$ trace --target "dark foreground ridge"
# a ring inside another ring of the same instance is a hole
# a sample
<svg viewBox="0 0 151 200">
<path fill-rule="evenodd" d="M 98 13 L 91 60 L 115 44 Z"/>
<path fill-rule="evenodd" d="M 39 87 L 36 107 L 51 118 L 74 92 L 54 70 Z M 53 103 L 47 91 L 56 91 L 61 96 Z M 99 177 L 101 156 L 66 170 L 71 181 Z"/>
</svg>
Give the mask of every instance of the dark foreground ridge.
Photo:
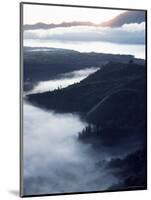
<svg viewBox="0 0 151 200">
<path fill-rule="evenodd" d="M 55 91 L 41 93 L 28 95 L 27 97 L 30 102 L 44 108 L 48 109 L 52 109 L 59 112 L 75 112 L 84 113 L 89 116 L 93 116 L 93 118 L 98 115 L 99 112 L 104 113 L 102 118 L 107 117 L 106 114 L 112 110 L 114 114 L 116 109 L 120 112 L 124 109 L 129 110 L 134 109 L 137 113 L 137 105 L 140 111 L 145 104 L 145 100 L 146 74 L 146 70 L 144 65 L 140 65 L 132 63 L 126 63 L 128 64 L 120 63 L 115 63 L 111 62 L 99 70 L 88 77 L 79 83 L 74 84 L 67 87 L 68 88 L 53 90 Z"/>
<path fill-rule="evenodd" d="M 146 129 L 146 70 L 144 65 L 140 65 L 132 63 L 115 63 L 111 62 L 106 65 L 96 72 L 92 74 L 85 79 L 79 83 L 73 84 L 66 88 L 62 89 L 58 89 L 51 92 L 47 92 L 36 94 L 32 94 L 27 96 L 28 101 L 43 108 L 53 110 L 64 113 L 68 112 L 77 113 L 84 117 L 84 118 L 89 124 L 79 135 L 79 139 L 84 142 L 93 143 L 96 148 L 103 144 L 104 145 L 111 146 L 121 142 L 121 145 L 125 141 L 130 139 L 135 141 L 139 138 L 141 138 L 143 144 L 144 142 L 144 136 Z M 132 131 L 135 136 L 134 139 L 131 135 Z"/>
</svg>

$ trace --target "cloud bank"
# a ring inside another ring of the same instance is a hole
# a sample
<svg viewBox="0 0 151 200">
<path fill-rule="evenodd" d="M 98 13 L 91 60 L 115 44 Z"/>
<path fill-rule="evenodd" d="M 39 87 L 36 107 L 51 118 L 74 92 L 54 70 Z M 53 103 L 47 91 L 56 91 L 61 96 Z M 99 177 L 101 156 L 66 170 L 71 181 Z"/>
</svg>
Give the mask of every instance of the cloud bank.
<svg viewBox="0 0 151 200">
<path fill-rule="evenodd" d="M 81 121 L 77 115 L 69 114 L 57 114 L 53 112 L 43 110 L 33 106 L 25 103 L 24 106 L 24 178 L 24 195 L 59 193 L 68 192 L 79 192 L 99 190 L 103 190 L 107 188 L 115 182 L 116 178 L 112 177 L 112 175 L 107 173 L 104 169 L 100 170 L 96 169 L 95 162 L 95 156 L 90 153 L 90 146 L 79 143 L 77 139 L 77 133 L 83 129 L 86 125 L 86 123 Z"/>
<path fill-rule="evenodd" d="M 135 23 L 131 24 L 126 24 L 122 25 L 124 26 L 111 28 L 112 27 L 97 27 L 81 26 L 66 28 L 61 28 L 45 30 L 41 29 L 37 30 L 24 31 L 24 39 L 27 40 L 34 40 L 49 41 L 74 42 L 108 42 L 112 43 L 131 44 L 144 44 L 145 42 L 145 23 L 143 22 L 139 24 Z"/>
<path fill-rule="evenodd" d="M 130 179 L 128 183 L 126 178 L 137 178 L 137 184 L 144 186 L 145 176 L 144 154 L 140 157 L 138 153 L 127 156 L 128 148 L 121 145 L 116 145 L 116 149 L 106 146 L 102 146 L 100 152 L 92 151 L 91 145 L 82 143 L 77 140 L 77 134 L 88 124 L 80 120 L 80 119 L 77 115 L 69 114 L 59 114 L 49 111 L 49 112 L 33 106 L 29 104 L 24 103 L 24 169 L 24 175 L 23 179 L 24 183 L 24 195 L 32 195 L 71 192 L 81 192 L 96 191 L 112 189 L 116 189 L 116 190 L 135 185 Z M 138 174 L 132 172 L 137 170 L 136 169 L 141 170 L 141 177 L 136 175 Z M 137 164 L 133 163 L 130 161 L 136 159 Z M 129 146 L 129 153 L 133 151 Z M 112 154 L 114 151 L 114 157 Z M 139 156 L 140 162 L 138 159 Z"/>
<path fill-rule="evenodd" d="M 72 84 L 78 83 L 79 82 L 91 74 L 95 72 L 101 68 L 94 67 L 90 67 L 92 68 L 87 68 L 82 70 L 78 70 L 66 73 L 61 74 L 55 79 L 46 81 L 42 81 L 37 84 L 32 90 L 26 93 L 27 94 L 39 93 L 40 92 L 52 91 L 56 89 L 58 89 L 58 87 L 63 88 L 64 88 Z"/>
</svg>

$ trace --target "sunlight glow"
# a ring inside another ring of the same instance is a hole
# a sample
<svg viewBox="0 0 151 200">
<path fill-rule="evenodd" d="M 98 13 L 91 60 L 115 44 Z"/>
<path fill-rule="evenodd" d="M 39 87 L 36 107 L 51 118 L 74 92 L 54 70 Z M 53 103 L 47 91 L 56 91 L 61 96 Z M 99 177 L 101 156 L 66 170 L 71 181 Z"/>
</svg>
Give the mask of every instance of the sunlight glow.
<svg viewBox="0 0 151 200">
<path fill-rule="evenodd" d="M 33 24 L 41 22 L 44 23 L 58 23 L 76 21 L 80 21 L 87 22 L 87 21 L 95 23 L 100 23 L 109 20 L 118 15 L 126 11 L 121 10 L 101 9 L 86 8 L 66 7 L 39 5 L 31 5 L 25 4 L 24 7 L 24 24 Z"/>
</svg>

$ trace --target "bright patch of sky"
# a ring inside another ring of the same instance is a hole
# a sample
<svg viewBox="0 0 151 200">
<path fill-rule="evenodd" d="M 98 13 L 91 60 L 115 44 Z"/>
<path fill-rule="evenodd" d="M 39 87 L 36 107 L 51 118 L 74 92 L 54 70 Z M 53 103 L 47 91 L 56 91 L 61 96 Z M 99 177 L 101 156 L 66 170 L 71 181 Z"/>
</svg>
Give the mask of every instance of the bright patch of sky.
<svg viewBox="0 0 151 200">
<path fill-rule="evenodd" d="M 76 21 L 87 21 L 95 23 L 99 23 L 110 20 L 111 19 L 124 12 L 126 12 L 122 10 L 102 9 L 85 8 L 69 7 L 59 6 L 55 6 L 37 5 L 25 4 L 24 7 L 24 24 L 33 24 L 41 22 L 44 23 L 58 23 Z"/>
</svg>

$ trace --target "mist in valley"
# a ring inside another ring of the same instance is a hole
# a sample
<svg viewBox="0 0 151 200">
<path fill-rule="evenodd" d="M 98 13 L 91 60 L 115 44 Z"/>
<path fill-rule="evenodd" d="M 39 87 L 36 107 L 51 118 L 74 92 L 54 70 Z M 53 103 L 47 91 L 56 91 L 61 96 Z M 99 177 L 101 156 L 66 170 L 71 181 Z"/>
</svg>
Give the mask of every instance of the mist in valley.
<svg viewBox="0 0 151 200">
<path fill-rule="evenodd" d="M 28 94 L 39 93 L 48 91 L 52 91 L 59 88 L 64 88 L 72 84 L 78 83 L 79 82 L 87 77 L 91 74 L 95 72 L 101 68 L 95 67 L 90 67 L 88 68 L 87 68 L 66 73 L 63 73 L 57 76 L 53 79 L 46 81 L 41 81 L 36 84 L 33 89 L 25 93 Z"/>
<path fill-rule="evenodd" d="M 77 137 L 79 132 L 85 127 L 87 126 L 87 122 L 82 121 L 78 115 L 72 114 L 58 114 L 52 111 L 46 111 L 25 102 L 24 105 L 24 175 L 24 192 L 26 195 L 37 194 L 55 193 L 78 192 L 104 190 L 117 181 L 103 166 L 101 167 L 97 165 L 98 159 L 98 155 L 91 150 L 90 144 L 83 144 L 79 142 Z M 105 162 L 104 158 L 109 159 L 108 157 L 104 156 L 102 152 L 102 162 Z"/>
</svg>

